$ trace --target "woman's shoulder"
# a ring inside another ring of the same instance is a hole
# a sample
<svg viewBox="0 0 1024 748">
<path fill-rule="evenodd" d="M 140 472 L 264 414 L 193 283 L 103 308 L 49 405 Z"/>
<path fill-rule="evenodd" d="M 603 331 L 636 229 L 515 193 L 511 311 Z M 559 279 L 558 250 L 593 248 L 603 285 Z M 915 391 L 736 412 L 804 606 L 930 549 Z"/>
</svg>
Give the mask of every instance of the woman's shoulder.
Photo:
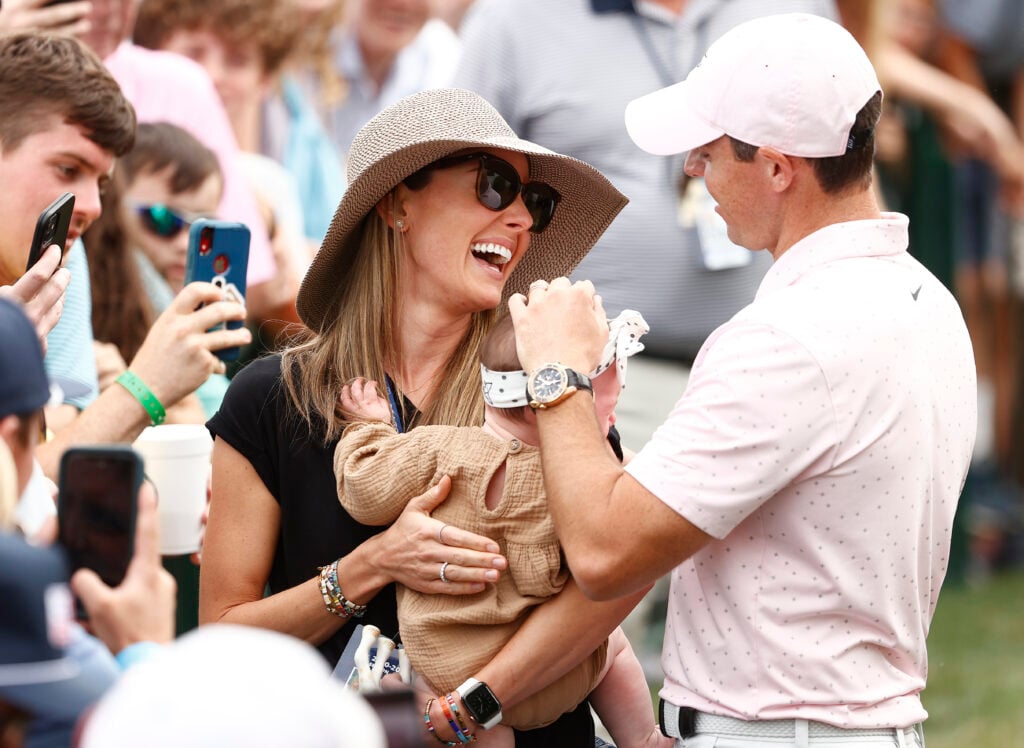
<svg viewBox="0 0 1024 748">
<path fill-rule="evenodd" d="M 221 404 L 220 411 L 236 412 L 254 409 L 262 411 L 269 407 L 276 409 L 281 382 L 281 355 L 272 355 L 252 361 L 233 376 Z"/>
</svg>

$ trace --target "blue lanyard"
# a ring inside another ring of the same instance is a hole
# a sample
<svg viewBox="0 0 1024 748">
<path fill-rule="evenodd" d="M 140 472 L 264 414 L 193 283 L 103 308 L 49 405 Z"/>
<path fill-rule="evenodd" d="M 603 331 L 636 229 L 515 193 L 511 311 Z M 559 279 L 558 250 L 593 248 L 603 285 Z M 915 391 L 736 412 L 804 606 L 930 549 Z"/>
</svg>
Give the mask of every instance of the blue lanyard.
<svg viewBox="0 0 1024 748">
<path fill-rule="evenodd" d="M 398 406 L 395 388 L 390 377 L 391 376 L 385 375 L 385 382 L 389 403 L 393 418 L 393 423 L 398 433 L 404 433 L 404 426 L 400 410 Z"/>
</svg>

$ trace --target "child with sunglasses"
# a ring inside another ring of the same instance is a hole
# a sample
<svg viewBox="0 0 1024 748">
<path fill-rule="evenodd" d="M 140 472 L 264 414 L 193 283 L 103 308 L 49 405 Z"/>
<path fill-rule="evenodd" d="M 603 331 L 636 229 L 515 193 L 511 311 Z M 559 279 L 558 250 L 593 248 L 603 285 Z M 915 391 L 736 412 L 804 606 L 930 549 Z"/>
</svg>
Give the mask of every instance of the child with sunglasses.
<svg viewBox="0 0 1024 748">
<path fill-rule="evenodd" d="M 432 515 L 447 524 L 438 533 L 441 542 L 458 527 L 495 539 L 509 559 L 509 571 L 479 594 L 458 597 L 421 593 L 399 585 L 397 597 L 401 637 L 415 671 L 426 679 L 433 693 L 448 694 L 494 655 L 540 603 L 560 592 L 570 575 L 546 506 L 535 416 L 528 402 L 526 373 L 520 369 L 511 318 L 504 315 L 484 340 L 480 353 L 485 419 L 481 427 L 423 426 L 402 434 L 397 404 L 379 396 L 376 382 L 358 379 L 343 388 L 339 406 L 352 420 L 335 450 L 335 472 L 340 503 L 355 519 L 373 526 L 393 522 L 407 502 L 448 474 L 453 487 L 446 501 Z M 521 730 L 549 724 L 588 697 L 619 747 L 656 746 L 668 741 L 654 727 L 649 690 L 642 669 L 621 629 L 616 629 L 605 644 L 569 673 L 503 713 L 501 723 Z M 638 339 L 649 329 L 640 314 L 629 309 L 610 322 L 610 333 L 602 362 L 583 387 L 591 389 L 602 430 L 609 433 L 614 422 L 614 408 L 625 382 L 626 358 L 644 348 Z M 449 699 L 440 696 L 423 714 L 429 728 L 447 723 L 459 741 L 481 734 L 471 720 L 461 718 Z M 493 729 L 487 733 L 487 746 L 513 746 L 512 731 Z M 439 575 L 443 583 L 458 581 L 460 569 L 454 561 L 441 564 Z M 324 591 L 328 598 L 332 569 L 324 566 Z M 389 396 L 393 394 L 390 382 L 383 384 Z"/>
<path fill-rule="evenodd" d="M 159 311 L 183 287 L 188 246 L 189 227 L 199 217 L 215 217 L 223 189 L 223 177 L 215 154 L 185 130 L 169 123 L 144 123 L 139 125 L 134 147 L 121 161 L 124 189 L 121 212 L 129 244 L 136 249 L 137 259 L 151 297 Z"/>
<path fill-rule="evenodd" d="M 139 124 L 133 149 L 120 160 L 120 198 L 118 219 L 123 231 L 123 238 L 132 254 L 150 306 L 156 314 L 160 314 L 183 288 L 190 226 L 198 217 L 215 217 L 223 189 L 223 178 L 216 155 L 185 130 L 173 124 L 162 122 Z M 228 385 L 225 374 L 213 373 L 195 391 L 201 410 L 197 405 L 194 416 L 180 408 L 176 421 L 201 422 L 217 411 Z"/>
</svg>

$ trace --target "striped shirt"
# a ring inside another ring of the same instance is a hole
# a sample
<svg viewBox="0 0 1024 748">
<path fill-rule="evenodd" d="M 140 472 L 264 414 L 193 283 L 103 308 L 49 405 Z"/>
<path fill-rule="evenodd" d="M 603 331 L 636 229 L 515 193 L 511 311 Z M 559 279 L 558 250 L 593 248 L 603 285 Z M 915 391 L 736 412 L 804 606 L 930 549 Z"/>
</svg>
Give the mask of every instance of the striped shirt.
<svg viewBox="0 0 1024 748">
<path fill-rule="evenodd" d="M 678 225 L 678 183 L 684 158 L 647 155 L 633 144 L 624 128 L 623 111 L 630 100 L 684 78 L 715 39 L 734 26 L 753 17 L 784 12 L 811 12 L 838 19 L 832 0 L 689 0 L 678 19 L 659 5 L 621 0 L 477 0 L 462 26 L 463 54 L 455 84 L 475 91 L 491 101 L 520 136 L 587 162 L 601 171 L 631 200 L 573 275 L 593 280 L 611 317 L 628 307 L 639 310 L 652 326 L 644 341 L 648 354 L 690 361 L 709 334 L 750 301 L 772 260 L 767 252 L 757 252 L 749 264 L 729 269 L 706 270 L 695 229 Z"/>
</svg>

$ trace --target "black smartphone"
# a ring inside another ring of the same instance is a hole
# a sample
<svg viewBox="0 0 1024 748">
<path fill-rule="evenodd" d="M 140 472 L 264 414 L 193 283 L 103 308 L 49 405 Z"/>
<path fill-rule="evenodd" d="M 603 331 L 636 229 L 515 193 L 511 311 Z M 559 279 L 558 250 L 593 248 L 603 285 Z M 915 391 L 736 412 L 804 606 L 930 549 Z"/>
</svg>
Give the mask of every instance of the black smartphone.
<svg viewBox="0 0 1024 748">
<path fill-rule="evenodd" d="M 246 288 L 246 279 L 250 240 L 250 232 L 247 226 L 241 223 L 202 218 L 194 221 L 190 229 L 188 254 L 186 262 L 185 285 L 194 281 L 209 281 L 225 290 L 226 297 L 244 303 Z M 214 352 L 223 361 L 236 361 L 241 351 L 238 346 Z M 228 329 L 239 329 L 244 325 L 243 321 L 228 322 Z"/>
<path fill-rule="evenodd" d="M 137 508 L 137 497 L 144 473 L 143 459 L 131 448 L 124 444 L 68 448 L 61 458 L 58 485 L 58 540 L 68 554 L 72 573 L 80 568 L 90 568 L 109 586 L 118 586 L 124 578 L 133 554 Z M 76 599 L 76 609 L 80 618 L 86 618 L 84 610 Z"/>
<path fill-rule="evenodd" d="M 35 264 L 50 245 L 56 244 L 61 248 L 62 254 L 66 251 L 67 238 L 75 202 L 75 196 L 71 193 L 64 193 L 40 213 L 38 217 L 26 267 L 26 272 Z"/>
<path fill-rule="evenodd" d="M 428 745 L 423 727 L 423 720 L 416 696 L 412 689 L 397 689 L 374 693 L 361 694 L 377 714 L 384 728 L 387 748 L 424 748 Z"/>
</svg>

